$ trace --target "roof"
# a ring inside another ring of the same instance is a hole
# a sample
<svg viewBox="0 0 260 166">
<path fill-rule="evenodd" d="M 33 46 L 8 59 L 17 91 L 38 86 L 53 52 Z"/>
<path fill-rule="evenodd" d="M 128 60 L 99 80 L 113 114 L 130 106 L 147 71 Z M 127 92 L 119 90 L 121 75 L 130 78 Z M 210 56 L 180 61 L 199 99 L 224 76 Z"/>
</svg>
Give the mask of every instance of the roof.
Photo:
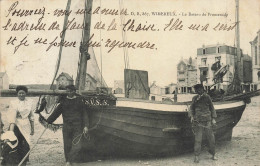
<svg viewBox="0 0 260 166">
<path fill-rule="evenodd" d="M 206 48 L 220 46 L 228 46 L 228 45 L 224 43 L 220 44 L 222 43 L 216 43 L 218 44 L 213 44 L 205 45 L 203 44 L 201 48 Z"/>
<path fill-rule="evenodd" d="M 156 85 L 156 81 L 153 81 L 153 82 L 150 86 L 149 88 L 155 87 L 155 88 L 159 86 Z"/>
<path fill-rule="evenodd" d="M 237 49 L 237 47 L 235 45 L 233 46 L 225 44 L 217 44 L 213 45 L 204 45 L 201 47 L 197 49 L 204 49 L 216 47 L 225 47 L 223 46 L 228 47 Z M 240 49 L 242 50 L 241 47 Z"/>
<path fill-rule="evenodd" d="M 250 61 L 252 61 L 252 57 L 247 54 L 243 54 L 243 60 Z"/>
<path fill-rule="evenodd" d="M 255 43 L 257 43 L 258 39 L 257 35 L 253 41 Z"/>
<path fill-rule="evenodd" d="M 260 32 L 260 28 L 257 33 L 258 33 L 254 40 L 254 42 L 257 42 L 258 40 L 258 36 Z"/>
<path fill-rule="evenodd" d="M 190 65 L 189 60 L 190 59 L 184 59 L 180 60 L 180 62 L 178 64 L 178 65 L 183 62 L 184 64 L 189 65 Z M 195 58 L 191 58 L 192 62 L 191 64 L 192 66 L 196 66 L 197 60 Z"/>
<path fill-rule="evenodd" d="M 171 83 L 167 86 L 171 86 L 178 85 L 176 83 Z"/>
<path fill-rule="evenodd" d="M 59 78 L 59 77 L 64 76 L 68 79 L 68 80 L 73 81 L 73 78 L 67 73 L 62 72 L 57 78 L 56 80 L 60 79 Z"/>
</svg>

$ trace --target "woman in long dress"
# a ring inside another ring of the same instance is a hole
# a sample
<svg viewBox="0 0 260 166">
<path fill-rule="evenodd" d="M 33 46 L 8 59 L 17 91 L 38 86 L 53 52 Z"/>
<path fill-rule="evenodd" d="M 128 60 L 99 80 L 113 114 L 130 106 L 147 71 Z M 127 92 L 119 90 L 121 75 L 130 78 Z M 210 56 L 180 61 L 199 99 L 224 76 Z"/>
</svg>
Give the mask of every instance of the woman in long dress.
<svg viewBox="0 0 260 166">
<path fill-rule="evenodd" d="M 34 135 L 34 112 L 33 114 L 34 109 L 34 105 L 32 101 L 32 100 L 26 98 L 26 93 L 27 95 L 28 91 L 27 87 L 23 86 L 18 86 L 16 89 L 18 99 L 11 101 L 9 109 L 8 116 L 10 126 L 10 130 L 13 131 L 14 131 L 16 125 L 27 142 L 30 147 L 31 142 L 30 139 L 30 135 Z"/>
</svg>

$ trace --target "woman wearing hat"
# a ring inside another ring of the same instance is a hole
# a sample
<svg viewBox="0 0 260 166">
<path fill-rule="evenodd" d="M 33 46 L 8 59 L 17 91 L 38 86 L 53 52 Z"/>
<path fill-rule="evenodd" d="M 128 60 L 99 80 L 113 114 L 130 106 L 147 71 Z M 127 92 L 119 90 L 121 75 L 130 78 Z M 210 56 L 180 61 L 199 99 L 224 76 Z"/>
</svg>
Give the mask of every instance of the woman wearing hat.
<svg viewBox="0 0 260 166">
<path fill-rule="evenodd" d="M 16 90 L 17 94 L 17 99 L 12 101 L 11 101 L 8 114 L 8 118 L 10 125 L 10 130 L 13 131 L 16 124 L 22 134 L 29 145 L 30 145 L 30 135 L 33 135 L 34 133 L 34 114 L 33 116 L 34 105 L 32 101 L 26 98 L 26 93 L 27 95 L 28 91 L 27 87 L 23 86 L 17 86 Z"/>
</svg>

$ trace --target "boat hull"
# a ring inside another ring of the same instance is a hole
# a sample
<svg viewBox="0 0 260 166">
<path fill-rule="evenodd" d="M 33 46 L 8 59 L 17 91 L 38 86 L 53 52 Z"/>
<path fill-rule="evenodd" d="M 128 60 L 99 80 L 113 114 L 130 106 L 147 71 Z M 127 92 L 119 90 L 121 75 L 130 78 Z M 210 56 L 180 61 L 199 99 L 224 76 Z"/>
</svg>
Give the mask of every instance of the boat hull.
<svg viewBox="0 0 260 166">
<path fill-rule="evenodd" d="M 126 100 L 124 101 L 117 101 L 116 106 L 96 107 L 92 107 L 90 113 L 91 127 L 96 128 L 90 132 L 91 139 L 85 142 L 84 147 L 85 151 L 89 151 L 94 150 L 97 155 L 104 156 L 160 156 L 181 154 L 193 150 L 194 138 L 188 113 L 189 103 L 171 104 L 164 104 L 158 103 Z M 217 114 L 217 126 L 215 130 L 216 140 L 230 140 L 232 137 L 232 132 L 233 128 L 239 121 L 242 115 L 246 105 L 243 101 L 227 101 L 229 102 L 214 103 Z"/>
</svg>

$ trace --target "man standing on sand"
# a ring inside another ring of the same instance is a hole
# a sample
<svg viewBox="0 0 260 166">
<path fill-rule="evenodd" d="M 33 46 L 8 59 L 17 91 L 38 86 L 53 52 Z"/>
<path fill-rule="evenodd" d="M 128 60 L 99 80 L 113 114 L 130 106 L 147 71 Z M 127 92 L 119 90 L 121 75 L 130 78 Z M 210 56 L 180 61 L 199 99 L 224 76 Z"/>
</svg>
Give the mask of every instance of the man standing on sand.
<svg viewBox="0 0 260 166">
<path fill-rule="evenodd" d="M 86 134 L 88 131 L 89 124 L 89 120 L 87 112 L 85 105 L 80 97 L 76 96 L 76 89 L 74 85 L 67 85 L 66 89 L 68 93 L 67 97 L 61 100 L 60 104 L 48 118 L 47 121 L 49 123 L 53 123 L 62 113 L 63 121 L 63 130 L 64 150 L 66 162 L 66 166 L 70 166 L 72 162 L 77 162 L 78 156 L 82 146 L 80 141 L 74 144 L 73 141 L 75 139 L 82 134 Z"/>
<path fill-rule="evenodd" d="M 212 102 L 210 96 L 205 93 L 204 89 L 202 84 L 198 84 L 193 87 L 198 95 L 194 96 L 192 100 L 192 103 L 190 107 L 191 113 L 190 117 L 191 115 L 192 128 L 194 132 L 195 136 L 194 151 L 195 155 L 194 162 L 197 163 L 199 162 L 199 157 L 201 150 L 202 137 L 203 133 L 205 133 L 209 144 L 209 152 L 212 156 L 213 161 L 214 160 L 218 160 L 217 159 L 215 155 L 215 138 L 212 127 L 212 126 L 217 124 L 215 119 L 217 116 Z"/>
</svg>

